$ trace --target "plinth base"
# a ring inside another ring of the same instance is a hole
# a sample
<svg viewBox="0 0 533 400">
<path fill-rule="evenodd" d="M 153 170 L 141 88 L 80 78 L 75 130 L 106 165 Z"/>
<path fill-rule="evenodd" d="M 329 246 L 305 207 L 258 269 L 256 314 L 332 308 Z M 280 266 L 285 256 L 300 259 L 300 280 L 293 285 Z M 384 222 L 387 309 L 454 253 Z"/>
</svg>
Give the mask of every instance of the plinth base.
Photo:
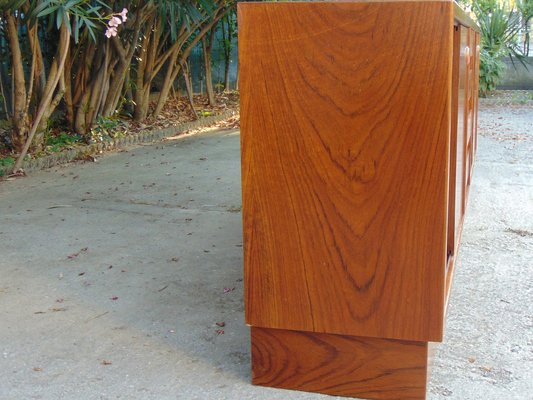
<svg viewBox="0 0 533 400">
<path fill-rule="evenodd" d="M 251 333 L 252 345 L 252 383 L 257 385 L 329 394 L 333 395 L 374 399 L 425 399 L 428 368 L 428 343 L 306 332 L 252 327 Z"/>
</svg>

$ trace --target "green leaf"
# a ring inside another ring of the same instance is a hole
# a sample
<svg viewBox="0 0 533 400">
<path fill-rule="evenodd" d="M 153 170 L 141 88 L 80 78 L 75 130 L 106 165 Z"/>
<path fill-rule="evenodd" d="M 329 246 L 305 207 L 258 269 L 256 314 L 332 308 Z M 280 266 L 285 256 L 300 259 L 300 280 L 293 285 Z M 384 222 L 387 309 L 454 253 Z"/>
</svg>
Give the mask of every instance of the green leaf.
<svg viewBox="0 0 533 400">
<path fill-rule="evenodd" d="M 99 0 L 97 0 L 95 1 L 103 7 L 111 10 L 112 9 L 106 2 Z"/>
<path fill-rule="evenodd" d="M 80 21 L 80 19 L 77 15 L 74 20 L 74 26 L 75 28 L 73 34 L 75 43 L 78 43 L 79 39 Z"/>
<path fill-rule="evenodd" d="M 60 28 L 65 19 L 65 11 L 63 7 L 64 6 L 59 6 L 57 11 L 56 18 L 56 25 L 57 29 L 61 29 Z"/>
<path fill-rule="evenodd" d="M 37 9 L 36 12 L 36 16 L 39 18 L 41 18 L 50 14 L 54 13 L 58 10 L 59 6 L 55 5 L 57 6 L 51 6 L 43 10 L 44 11 L 37 12 Z"/>
<path fill-rule="evenodd" d="M 31 11 L 30 15 L 32 18 L 36 16 L 39 17 L 43 11 L 44 10 L 48 8 L 52 7 L 49 0 L 47 1 L 43 1 L 37 4 L 37 6 Z"/>
<path fill-rule="evenodd" d="M 68 10 L 79 4 L 83 2 L 83 0 L 70 0 L 64 5 L 65 10 Z"/>
</svg>

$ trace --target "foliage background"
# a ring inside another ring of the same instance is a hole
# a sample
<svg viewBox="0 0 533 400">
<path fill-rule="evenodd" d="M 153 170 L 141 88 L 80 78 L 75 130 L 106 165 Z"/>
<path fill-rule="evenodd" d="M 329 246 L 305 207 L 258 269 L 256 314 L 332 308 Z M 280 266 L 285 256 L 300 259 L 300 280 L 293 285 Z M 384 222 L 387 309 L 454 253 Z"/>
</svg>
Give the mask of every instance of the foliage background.
<svg viewBox="0 0 533 400">
<path fill-rule="evenodd" d="M 236 89 L 236 62 L 235 55 L 237 26 L 234 0 L 145 0 L 125 1 L 115 0 L 104 2 L 97 0 L 0 0 L 0 118 L 5 119 L 0 128 L 0 152 L 24 155 L 28 151 L 37 152 L 50 142 L 50 132 L 57 126 L 61 130 L 52 141 L 55 146 L 67 132 L 79 141 L 88 142 L 95 139 L 94 133 L 108 128 L 119 120 L 129 119 L 139 122 L 159 117 L 169 101 L 182 92 L 186 92 L 193 114 L 198 115 L 194 103 L 194 91 L 206 91 L 209 105 L 216 105 L 215 91 Z M 118 36 L 107 39 L 104 34 L 108 20 L 126 8 L 128 17 L 119 27 Z"/>
<path fill-rule="evenodd" d="M 28 151 L 33 155 L 43 151 L 57 151 L 66 146 L 104 140 L 127 123 L 146 125 L 170 114 L 190 114 L 194 119 L 203 116 L 203 108 L 217 106 L 217 93 L 238 89 L 237 33 L 236 0 L 113 0 L 104 2 L 100 0 L 0 0 L 0 157 L 3 163 L 17 161 L 18 166 Z M 533 15 L 533 0 L 517 0 L 510 2 L 495 0 L 463 0 L 481 29 L 480 95 L 485 96 L 496 87 L 504 72 L 504 60 L 507 56 L 522 64 L 530 51 L 530 32 Z M 104 34 L 108 20 L 126 8 L 129 18 L 121 25 L 117 36 L 107 39 Z M 183 95 L 188 104 L 174 104 Z M 201 99 L 194 93 L 206 93 Z M 169 112 L 169 103 L 175 106 Z"/>
<path fill-rule="evenodd" d="M 529 68 L 526 63 L 526 59 L 530 51 L 530 29 L 533 16 L 533 0 L 518 0 L 511 2 L 495 0 L 476 0 L 465 6 L 470 9 L 480 28 L 481 37 L 480 76 L 480 95 L 485 98 L 502 79 L 505 69 L 504 58 L 508 57 L 514 62 L 518 62 Z"/>
</svg>

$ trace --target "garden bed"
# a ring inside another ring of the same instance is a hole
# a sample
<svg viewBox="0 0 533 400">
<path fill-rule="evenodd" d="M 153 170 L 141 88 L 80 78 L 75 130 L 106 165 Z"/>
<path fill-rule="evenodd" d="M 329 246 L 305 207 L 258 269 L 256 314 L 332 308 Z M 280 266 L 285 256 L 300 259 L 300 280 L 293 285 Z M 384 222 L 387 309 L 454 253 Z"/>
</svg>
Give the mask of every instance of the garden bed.
<svg viewBox="0 0 533 400">
<path fill-rule="evenodd" d="M 45 137 L 45 143 L 43 149 L 38 152 L 28 154 L 23 162 L 22 169 L 24 173 L 78 160 L 94 160 L 98 154 L 138 143 L 143 143 L 181 134 L 213 125 L 220 128 L 237 128 L 239 123 L 239 97 L 238 92 L 231 92 L 217 94 L 217 104 L 209 107 L 206 96 L 196 95 L 194 100 L 197 117 L 193 113 L 186 99 L 181 98 L 173 101 L 169 101 L 159 116 L 155 118 L 151 117 L 142 122 L 118 118 L 111 118 L 99 121 L 97 125 L 92 129 L 89 137 L 84 138 L 78 135 L 63 131 L 58 127 L 52 129 Z M 0 178 L 10 176 L 17 156 L 5 149 L 0 148 Z"/>
</svg>

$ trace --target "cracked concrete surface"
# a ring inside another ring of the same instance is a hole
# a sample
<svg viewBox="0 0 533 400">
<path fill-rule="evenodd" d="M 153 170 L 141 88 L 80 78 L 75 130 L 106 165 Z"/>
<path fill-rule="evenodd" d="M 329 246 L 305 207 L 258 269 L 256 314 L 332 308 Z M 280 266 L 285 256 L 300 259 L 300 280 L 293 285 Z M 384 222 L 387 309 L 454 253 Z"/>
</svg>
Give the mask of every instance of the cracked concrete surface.
<svg viewBox="0 0 533 400">
<path fill-rule="evenodd" d="M 134 148 L 105 156 L 96 164 L 77 164 L 36 173 L 27 178 L 0 182 L 0 399 L 15 399 L 327 399 L 333 397 L 250 386 L 248 329 L 243 322 L 242 250 L 239 148 L 238 132 L 221 131 Z M 428 399 L 493 400 L 521 400 L 533 397 L 533 110 L 525 106 L 503 107 L 482 106 L 480 112 L 480 135 L 478 153 L 459 258 L 448 312 L 445 340 L 438 347 L 428 389 Z"/>
</svg>

